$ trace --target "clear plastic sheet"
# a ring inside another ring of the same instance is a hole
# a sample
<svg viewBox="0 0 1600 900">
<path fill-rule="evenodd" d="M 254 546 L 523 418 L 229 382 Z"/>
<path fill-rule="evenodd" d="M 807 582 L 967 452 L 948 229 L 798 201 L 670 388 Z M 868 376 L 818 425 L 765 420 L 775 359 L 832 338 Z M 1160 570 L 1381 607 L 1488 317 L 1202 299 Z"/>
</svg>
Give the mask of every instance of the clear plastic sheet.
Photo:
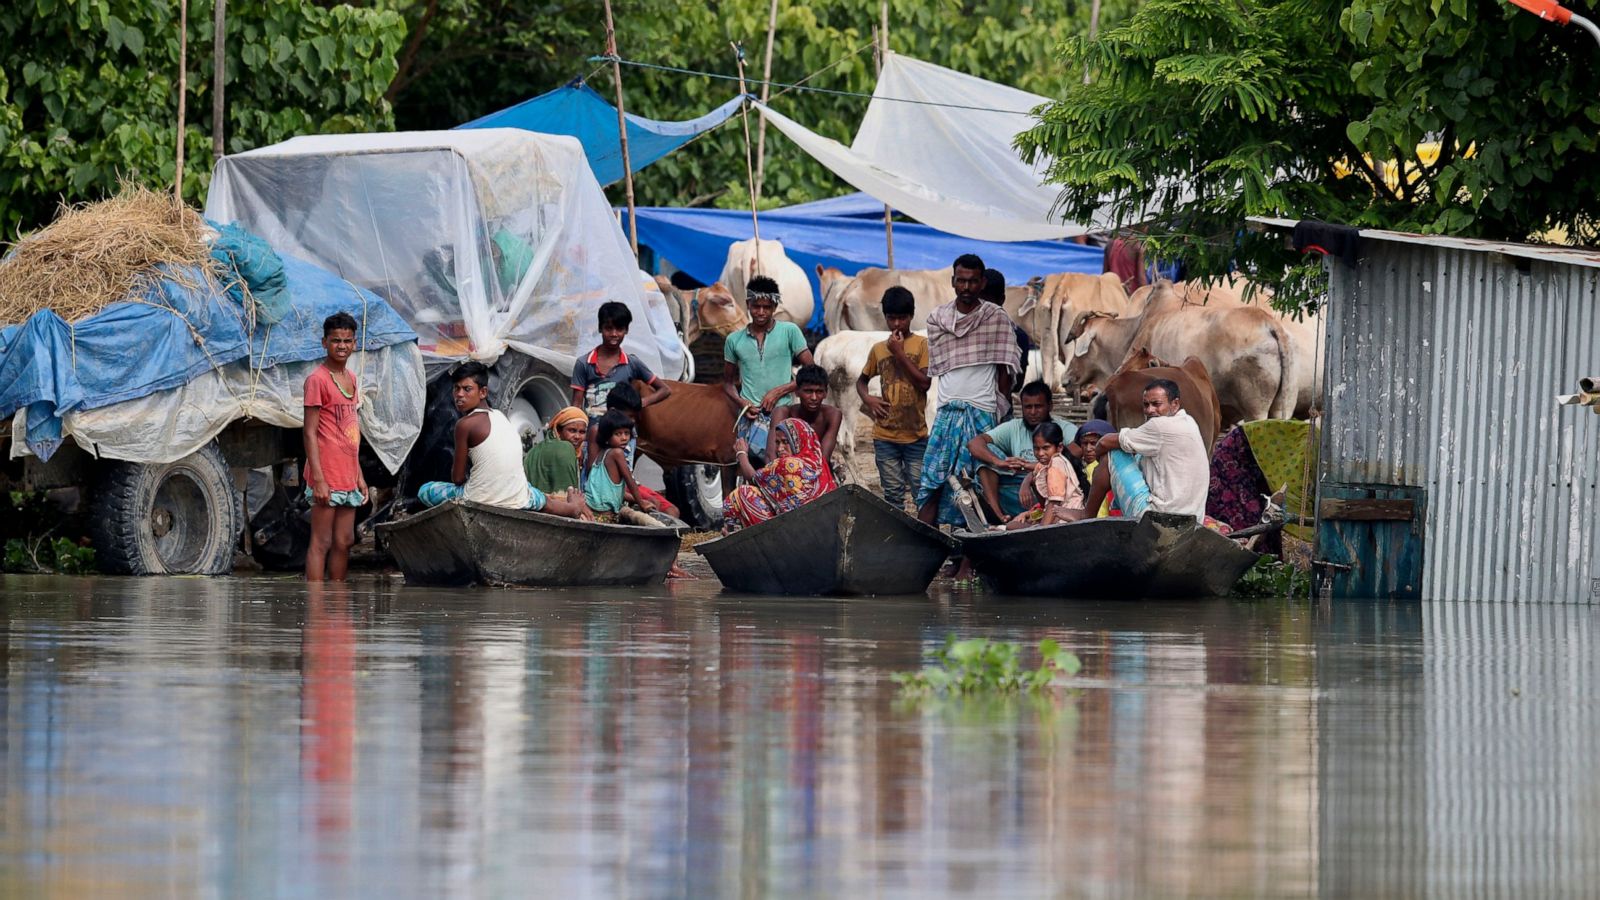
<svg viewBox="0 0 1600 900">
<path fill-rule="evenodd" d="M 635 313 L 626 348 L 659 373 L 681 372 L 684 353 L 659 294 L 645 294 L 629 244 L 576 139 L 501 128 L 455 131 L 308 136 L 224 158 L 216 166 L 206 208 L 208 219 L 239 223 L 268 240 L 277 250 L 304 257 L 385 298 L 416 331 L 423 354 L 431 359 L 476 359 L 492 363 L 510 348 L 569 371 L 575 357 L 598 341 L 596 314 L 601 302 L 621 300 Z"/>
</svg>

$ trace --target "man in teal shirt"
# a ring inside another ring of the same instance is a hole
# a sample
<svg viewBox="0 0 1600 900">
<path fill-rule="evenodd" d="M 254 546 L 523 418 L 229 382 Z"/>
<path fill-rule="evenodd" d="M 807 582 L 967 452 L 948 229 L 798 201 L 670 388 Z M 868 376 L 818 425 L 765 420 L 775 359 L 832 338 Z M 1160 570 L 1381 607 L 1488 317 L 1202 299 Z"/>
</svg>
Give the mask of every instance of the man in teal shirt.
<svg viewBox="0 0 1600 900">
<path fill-rule="evenodd" d="M 1013 418 L 975 436 L 968 444 L 968 450 L 979 465 L 978 480 L 984 502 L 1001 521 L 1006 521 L 1032 505 L 1032 498 L 1020 496 L 1036 463 L 1033 447 L 1033 433 L 1047 418 L 1055 421 L 1066 435 L 1075 435 L 1078 428 L 1067 420 L 1051 416 L 1053 397 L 1049 388 L 1043 381 L 1033 381 L 1022 387 L 1020 399 L 1020 418 Z"/>
<path fill-rule="evenodd" d="M 771 413 L 778 406 L 793 402 L 794 366 L 811 364 L 813 360 L 802 331 L 793 323 L 775 321 L 775 315 L 780 297 L 777 283 L 768 276 L 755 276 L 747 285 L 747 307 L 751 321 L 747 327 L 728 336 L 725 343 L 724 391 L 743 410 L 736 423 L 735 436 L 745 439 L 751 448 L 752 464 L 758 468 L 766 462 L 758 450 L 766 447 Z"/>
</svg>

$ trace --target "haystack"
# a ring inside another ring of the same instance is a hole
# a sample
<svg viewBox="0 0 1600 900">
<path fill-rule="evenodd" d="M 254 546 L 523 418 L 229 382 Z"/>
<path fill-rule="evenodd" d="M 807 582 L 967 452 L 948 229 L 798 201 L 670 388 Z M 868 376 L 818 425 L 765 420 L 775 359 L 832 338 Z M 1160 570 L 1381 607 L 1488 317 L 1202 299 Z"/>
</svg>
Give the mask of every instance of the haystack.
<svg viewBox="0 0 1600 900">
<path fill-rule="evenodd" d="M 171 194 L 125 183 L 116 195 L 104 201 L 73 206 L 63 206 L 54 223 L 25 237 L 8 250 L 0 264 L 0 324 L 18 323 L 42 309 L 49 309 L 70 323 L 91 316 L 112 303 L 136 298 L 158 278 L 188 283 L 197 278 L 213 280 L 221 274 L 203 238 L 208 228 L 199 213 L 176 200 Z"/>
</svg>

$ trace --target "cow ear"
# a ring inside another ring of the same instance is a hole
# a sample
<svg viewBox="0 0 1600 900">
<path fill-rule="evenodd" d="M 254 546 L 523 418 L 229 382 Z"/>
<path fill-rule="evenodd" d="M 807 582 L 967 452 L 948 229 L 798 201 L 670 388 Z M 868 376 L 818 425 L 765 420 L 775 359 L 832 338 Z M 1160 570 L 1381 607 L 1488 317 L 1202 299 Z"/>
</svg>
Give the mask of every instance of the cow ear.
<svg viewBox="0 0 1600 900">
<path fill-rule="evenodd" d="M 815 270 L 819 280 L 824 276 L 825 267 L 819 263 L 815 265 Z"/>
</svg>

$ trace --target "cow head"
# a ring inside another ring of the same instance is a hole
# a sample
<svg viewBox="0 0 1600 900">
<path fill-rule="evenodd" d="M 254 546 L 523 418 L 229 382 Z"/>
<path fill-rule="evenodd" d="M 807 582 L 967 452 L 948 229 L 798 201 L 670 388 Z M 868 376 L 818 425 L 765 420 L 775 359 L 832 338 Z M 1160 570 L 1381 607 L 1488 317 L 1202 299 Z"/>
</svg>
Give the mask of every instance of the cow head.
<svg viewBox="0 0 1600 900">
<path fill-rule="evenodd" d="M 1063 349 L 1070 354 L 1064 379 L 1064 386 L 1071 390 L 1075 390 L 1080 400 L 1087 400 L 1098 390 L 1098 386 L 1112 374 L 1105 361 L 1100 331 L 1117 319 L 1114 314 L 1099 312 L 1085 312 L 1078 315 L 1075 319 L 1067 340 L 1063 341 Z"/>
<path fill-rule="evenodd" d="M 1117 375 L 1142 369 L 1167 365 L 1168 364 L 1152 354 L 1148 348 L 1141 346 L 1131 350 L 1113 377 Z"/>
<path fill-rule="evenodd" d="M 826 266 L 819 263 L 815 266 L 824 316 L 824 323 L 829 333 L 834 334 L 849 328 L 844 306 L 849 286 L 855 281 L 854 277 L 845 275 L 838 267 Z"/>
<path fill-rule="evenodd" d="M 729 287 L 719 281 L 697 291 L 694 299 L 696 308 L 695 319 L 701 330 L 713 332 L 725 337 L 747 326 L 750 320 L 747 312 L 735 299 Z"/>
</svg>

